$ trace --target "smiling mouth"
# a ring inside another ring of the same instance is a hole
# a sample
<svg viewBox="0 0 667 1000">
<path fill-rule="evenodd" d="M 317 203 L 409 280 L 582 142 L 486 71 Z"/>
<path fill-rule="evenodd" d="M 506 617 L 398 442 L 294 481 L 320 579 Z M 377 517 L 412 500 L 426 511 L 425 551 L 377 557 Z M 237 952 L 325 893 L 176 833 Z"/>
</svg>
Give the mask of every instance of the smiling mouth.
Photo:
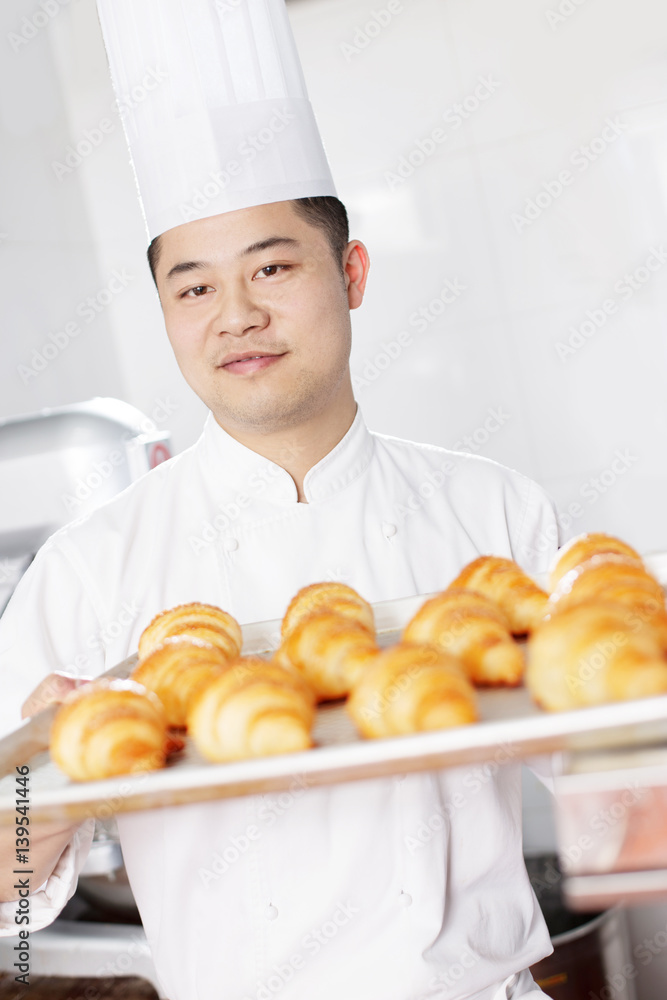
<svg viewBox="0 0 667 1000">
<path fill-rule="evenodd" d="M 228 372 L 235 374 L 250 374 L 268 367 L 272 365 L 285 355 L 284 354 L 266 355 L 259 354 L 233 360 L 219 366 L 219 367 Z"/>
</svg>

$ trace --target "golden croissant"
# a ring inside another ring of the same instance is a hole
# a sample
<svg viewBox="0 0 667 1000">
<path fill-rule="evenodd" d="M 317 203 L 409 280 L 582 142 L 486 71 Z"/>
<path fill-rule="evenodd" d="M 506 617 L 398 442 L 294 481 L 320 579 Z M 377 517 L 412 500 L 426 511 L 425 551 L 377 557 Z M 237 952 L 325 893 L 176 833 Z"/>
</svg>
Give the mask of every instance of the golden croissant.
<svg viewBox="0 0 667 1000">
<path fill-rule="evenodd" d="M 557 552 L 555 564 L 551 570 L 549 584 L 551 592 L 555 589 L 562 578 L 571 570 L 596 555 L 615 553 L 624 556 L 642 566 L 643 562 L 639 554 L 628 544 L 613 536 L 603 533 L 584 533 L 572 539 Z"/>
<path fill-rule="evenodd" d="M 667 664 L 663 652 L 660 632 L 651 623 L 638 621 L 631 610 L 621 604 L 596 600 L 573 605 L 559 612 L 539 626 L 529 639 L 527 649 L 526 684 L 536 702 L 549 711 L 559 711 L 621 700 L 640 698 L 667 692 Z"/>
<path fill-rule="evenodd" d="M 242 633 L 239 624 L 231 615 L 219 608 L 212 605 L 190 602 L 162 612 L 153 618 L 140 637 L 138 650 L 140 659 L 145 659 L 149 653 L 169 637 L 182 634 L 201 639 L 219 647 L 229 660 L 238 656 L 242 646 Z"/>
<path fill-rule="evenodd" d="M 527 634 L 539 624 L 545 613 L 548 596 L 513 560 L 492 556 L 481 556 L 466 566 L 451 584 L 450 588 L 463 588 L 478 592 L 496 602 L 508 618 L 512 634 Z"/>
<path fill-rule="evenodd" d="M 169 726 L 181 728 L 185 727 L 189 705 L 199 690 L 222 672 L 230 661 L 219 648 L 201 640 L 193 638 L 189 634 L 167 637 L 161 645 L 152 650 L 145 659 L 141 660 L 131 675 L 133 679 L 154 693 L 163 704 Z"/>
<path fill-rule="evenodd" d="M 474 691 L 460 662 L 451 655 L 431 646 L 402 642 L 379 653 L 361 676 L 345 705 L 361 734 L 368 738 L 382 738 L 473 723 L 478 718 Z"/>
<path fill-rule="evenodd" d="M 162 705 L 154 695 L 132 681 L 99 680 L 69 694 L 58 710 L 50 733 L 50 750 L 53 761 L 71 778 L 79 781 L 100 779 L 133 772 L 157 769 L 164 765 L 168 741 L 166 716 Z"/>
<path fill-rule="evenodd" d="M 479 685 L 518 685 L 523 674 L 523 654 L 511 635 L 507 618 L 498 605 L 487 597 L 474 591 L 452 588 L 426 601 L 404 630 L 403 641 L 431 644 L 461 660 L 471 681 Z"/>
<path fill-rule="evenodd" d="M 379 650 L 374 637 L 364 625 L 350 618 L 331 612 L 323 611 L 313 613 L 299 621 L 288 634 L 276 656 L 278 663 L 291 666 L 300 672 L 314 690 L 319 700 L 337 699 L 347 695 L 358 678 Z"/>
<path fill-rule="evenodd" d="M 303 619 L 314 613 L 324 611 L 333 612 L 358 622 L 374 635 L 375 629 L 372 606 L 366 601 L 352 588 L 340 582 L 324 582 L 310 585 L 299 590 L 290 603 L 284 616 L 281 629 L 283 639 L 285 639 Z"/>
<path fill-rule="evenodd" d="M 607 553 L 593 556 L 564 575 L 549 599 L 548 610 L 549 615 L 559 614 L 566 608 L 581 602 L 595 599 L 615 601 L 625 605 L 634 611 L 639 621 L 651 621 L 667 629 L 667 616 L 664 593 L 661 585 L 641 564 L 620 554 Z"/>
<path fill-rule="evenodd" d="M 188 728 L 201 754 L 210 761 L 216 762 L 300 751 L 312 746 L 311 732 L 315 715 L 313 692 L 297 673 L 256 657 L 238 659 L 196 695 L 188 715 Z"/>
</svg>

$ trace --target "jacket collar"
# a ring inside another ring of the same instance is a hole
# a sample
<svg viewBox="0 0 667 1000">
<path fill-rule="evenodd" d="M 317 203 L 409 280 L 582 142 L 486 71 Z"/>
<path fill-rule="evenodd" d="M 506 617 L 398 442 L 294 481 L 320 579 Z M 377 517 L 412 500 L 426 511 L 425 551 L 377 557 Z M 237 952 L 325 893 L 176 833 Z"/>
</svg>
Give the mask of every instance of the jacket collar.
<svg viewBox="0 0 667 1000">
<path fill-rule="evenodd" d="M 290 475 L 281 466 L 266 459 L 240 443 L 219 426 L 212 413 L 209 413 L 202 436 L 197 444 L 205 474 L 216 490 L 222 489 L 241 508 L 247 507 L 254 498 L 261 498 L 270 502 L 289 504 L 298 502 L 297 489 Z M 305 475 L 304 492 L 308 503 L 319 503 L 325 501 L 346 488 L 364 472 L 371 460 L 374 448 L 373 438 L 366 426 L 358 407 L 355 419 L 342 440 Z"/>
</svg>

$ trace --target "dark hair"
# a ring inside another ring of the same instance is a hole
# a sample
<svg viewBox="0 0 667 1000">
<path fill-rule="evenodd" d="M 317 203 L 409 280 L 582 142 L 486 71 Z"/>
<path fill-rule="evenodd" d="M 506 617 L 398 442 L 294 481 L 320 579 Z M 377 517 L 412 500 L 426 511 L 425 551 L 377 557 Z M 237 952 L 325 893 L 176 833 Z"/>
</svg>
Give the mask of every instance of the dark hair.
<svg viewBox="0 0 667 1000">
<path fill-rule="evenodd" d="M 347 213 L 345 207 L 339 199 L 333 196 L 319 196 L 292 200 L 296 213 L 308 223 L 323 232 L 327 239 L 333 256 L 343 275 L 342 259 L 343 253 L 349 241 L 349 226 Z M 159 261 L 161 249 L 160 235 L 153 239 L 148 248 L 147 254 L 150 270 L 156 284 L 156 269 Z"/>
<path fill-rule="evenodd" d="M 315 228 L 319 228 L 326 237 L 335 261 L 343 275 L 342 259 L 344 251 L 349 241 L 349 226 L 347 213 L 345 207 L 339 199 L 333 196 L 320 196 L 316 197 L 296 199 L 292 203 L 298 215 Z"/>
</svg>

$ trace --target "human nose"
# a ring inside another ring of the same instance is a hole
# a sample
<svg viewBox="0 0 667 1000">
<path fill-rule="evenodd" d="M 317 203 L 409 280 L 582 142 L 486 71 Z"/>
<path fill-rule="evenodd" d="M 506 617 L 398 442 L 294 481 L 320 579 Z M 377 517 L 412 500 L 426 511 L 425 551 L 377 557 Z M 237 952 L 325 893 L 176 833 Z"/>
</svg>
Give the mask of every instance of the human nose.
<svg viewBox="0 0 667 1000">
<path fill-rule="evenodd" d="M 217 334 L 221 335 L 226 333 L 236 336 L 241 336 L 255 329 L 262 329 L 267 325 L 269 318 L 266 309 L 260 306 L 250 290 L 241 285 L 227 288 L 219 298 L 217 312 L 214 320 Z"/>
</svg>

